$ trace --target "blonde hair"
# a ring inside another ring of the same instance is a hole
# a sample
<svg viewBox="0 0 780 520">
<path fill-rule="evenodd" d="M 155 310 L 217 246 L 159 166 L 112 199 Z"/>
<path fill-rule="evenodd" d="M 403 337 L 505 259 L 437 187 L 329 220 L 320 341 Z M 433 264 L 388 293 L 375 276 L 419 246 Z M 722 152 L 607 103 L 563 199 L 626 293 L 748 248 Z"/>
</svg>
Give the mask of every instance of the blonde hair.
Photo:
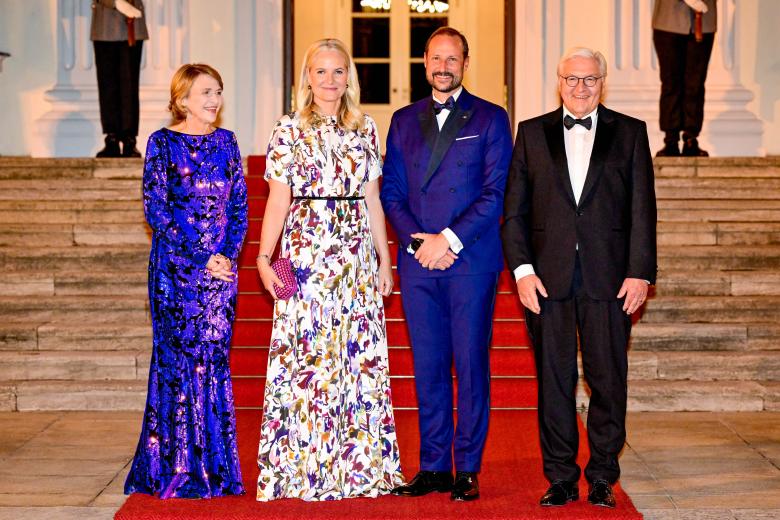
<svg viewBox="0 0 780 520">
<path fill-rule="evenodd" d="M 309 69 L 314 58 L 319 52 L 327 50 L 334 50 L 342 56 L 347 67 L 347 86 L 342 96 L 337 116 L 337 125 L 347 130 L 356 131 L 364 125 L 364 115 L 359 104 L 360 90 L 356 67 L 343 42 L 337 39 L 328 38 L 316 41 L 305 52 L 299 80 L 296 98 L 296 106 L 300 121 L 300 130 L 306 130 L 314 124 L 316 117 L 313 96 L 308 76 Z"/>
<path fill-rule="evenodd" d="M 189 94 L 193 84 L 197 78 L 202 75 L 207 75 L 215 79 L 221 88 L 223 88 L 223 82 L 221 77 L 217 70 L 206 64 L 195 63 L 182 65 L 175 73 L 171 81 L 170 90 L 170 100 L 168 105 L 168 109 L 171 113 L 175 122 L 186 120 L 187 112 L 182 102 Z"/>
</svg>

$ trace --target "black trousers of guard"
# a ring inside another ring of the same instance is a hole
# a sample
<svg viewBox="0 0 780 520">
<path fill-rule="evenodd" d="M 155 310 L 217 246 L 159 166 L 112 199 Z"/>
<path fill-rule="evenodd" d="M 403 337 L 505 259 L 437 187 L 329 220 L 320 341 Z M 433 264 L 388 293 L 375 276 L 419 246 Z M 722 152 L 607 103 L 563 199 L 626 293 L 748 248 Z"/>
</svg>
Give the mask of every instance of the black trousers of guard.
<svg viewBox="0 0 780 520">
<path fill-rule="evenodd" d="M 579 443 L 575 395 L 578 378 L 577 360 L 578 334 L 585 378 L 591 391 L 587 422 L 587 432 L 590 451 L 590 458 L 585 469 L 585 475 L 589 482 L 601 479 L 614 483 L 620 476 L 618 457 L 625 443 L 625 421 L 627 397 L 627 350 L 631 327 L 631 319 L 622 309 L 624 300 L 594 300 L 588 297 L 583 287 L 581 267 L 577 258 L 570 296 L 562 300 L 540 299 L 541 314 L 537 315 L 526 309 L 526 322 L 535 353 L 537 371 L 539 424 L 544 473 L 548 480 L 579 481 L 580 469 L 576 462 Z"/>
<path fill-rule="evenodd" d="M 97 74 L 99 101 L 102 129 L 104 134 L 115 134 L 119 139 L 134 138 L 138 135 L 139 117 L 139 80 L 143 41 L 139 40 L 131 48 L 126 41 L 94 41 L 95 61 Z"/>
<path fill-rule="evenodd" d="M 704 33 L 702 42 L 696 42 L 693 34 L 686 35 L 657 30 L 653 30 L 653 40 L 659 62 L 661 85 L 659 121 L 661 130 L 666 133 L 666 144 L 676 144 L 679 140 L 681 130 L 686 138 L 698 137 L 702 127 L 704 114 L 705 84 L 709 62 L 714 42 L 714 33 Z"/>
</svg>

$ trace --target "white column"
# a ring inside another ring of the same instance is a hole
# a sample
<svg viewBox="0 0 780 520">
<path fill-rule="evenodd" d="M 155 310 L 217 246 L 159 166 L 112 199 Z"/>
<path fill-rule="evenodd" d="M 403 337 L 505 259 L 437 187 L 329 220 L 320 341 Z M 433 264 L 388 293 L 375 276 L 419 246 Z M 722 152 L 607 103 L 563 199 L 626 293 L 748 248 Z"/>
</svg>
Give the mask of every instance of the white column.
<svg viewBox="0 0 780 520">
<path fill-rule="evenodd" d="M 235 122 L 235 131 L 243 155 L 256 154 L 265 154 L 271 131 L 275 122 L 282 114 L 282 81 L 283 27 L 281 2 L 277 0 L 235 0 L 236 26 L 236 48 L 235 55 L 236 73 L 235 100 L 239 107 Z"/>
<path fill-rule="evenodd" d="M 91 156 L 102 147 L 103 136 L 100 121 L 96 75 L 90 38 L 91 0 L 57 0 L 57 82 L 46 94 L 45 98 L 52 108 L 36 121 L 36 135 L 32 147 L 32 155 L 36 157 L 70 157 Z M 138 145 L 142 151 L 149 134 L 169 122 L 167 107 L 171 77 L 179 65 L 188 61 L 188 2 L 184 0 L 145 0 L 145 8 L 149 39 L 145 41 L 140 80 L 140 113 Z"/>
<path fill-rule="evenodd" d="M 609 69 L 606 104 L 615 110 L 635 116 L 647 122 L 652 151 L 656 151 L 663 146 L 663 135 L 659 127 L 659 107 L 660 83 L 658 65 L 652 41 L 652 18 L 653 0 L 636 0 L 632 2 L 611 0 L 610 46 L 608 52 Z M 754 94 L 740 83 L 736 47 L 738 40 L 735 21 L 739 11 L 739 0 L 718 0 L 718 26 L 706 84 L 705 115 L 702 133 L 699 138 L 702 148 L 717 156 L 750 156 L 763 155 L 762 140 L 762 123 L 747 107 Z"/>
</svg>

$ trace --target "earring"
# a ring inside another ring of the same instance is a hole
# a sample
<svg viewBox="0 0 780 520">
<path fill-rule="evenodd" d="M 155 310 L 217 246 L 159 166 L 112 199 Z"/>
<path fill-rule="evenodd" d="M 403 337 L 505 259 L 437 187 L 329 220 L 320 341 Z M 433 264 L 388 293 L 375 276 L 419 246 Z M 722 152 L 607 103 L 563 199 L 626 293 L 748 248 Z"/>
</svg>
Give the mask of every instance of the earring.
<svg viewBox="0 0 780 520">
<path fill-rule="evenodd" d="M 307 88 L 309 90 L 311 90 L 311 85 L 308 85 Z"/>
</svg>

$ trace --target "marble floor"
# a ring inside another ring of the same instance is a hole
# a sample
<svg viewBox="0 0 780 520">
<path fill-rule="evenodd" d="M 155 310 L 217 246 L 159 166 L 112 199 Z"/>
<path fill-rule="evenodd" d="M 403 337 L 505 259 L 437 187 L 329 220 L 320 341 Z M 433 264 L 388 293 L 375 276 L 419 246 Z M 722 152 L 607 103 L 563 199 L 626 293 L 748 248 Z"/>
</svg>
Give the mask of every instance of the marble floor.
<svg viewBox="0 0 780 520">
<path fill-rule="evenodd" d="M 630 413 L 628 419 L 628 442 L 621 460 L 623 471 L 622 484 L 644 516 L 649 520 L 704 519 L 759 520 L 780 519 L 780 413 Z M 0 413 L 0 520 L 54 519 L 61 520 L 109 520 L 124 500 L 122 486 L 137 438 L 140 419 L 139 412 L 70 412 L 12 413 Z"/>
</svg>

